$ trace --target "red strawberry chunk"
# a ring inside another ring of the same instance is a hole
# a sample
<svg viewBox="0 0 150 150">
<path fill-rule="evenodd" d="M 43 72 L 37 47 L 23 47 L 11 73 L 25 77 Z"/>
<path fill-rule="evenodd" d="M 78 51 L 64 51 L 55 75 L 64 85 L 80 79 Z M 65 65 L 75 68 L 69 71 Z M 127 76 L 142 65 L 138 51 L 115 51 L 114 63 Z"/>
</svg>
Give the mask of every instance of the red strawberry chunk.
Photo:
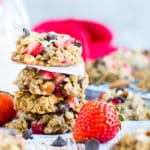
<svg viewBox="0 0 150 150">
<path fill-rule="evenodd" d="M 59 74 L 55 76 L 55 81 L 56 85 L 60 84 L 64 81 L 65 75 L 63 74 Z"/>
<path fill-rule="evenodd" d="M 118 105 L 123 103 L 127 100 L 126 99 L 124 96 L 120 96 L 113 98 L 108 101 L 112 102 L 114 105 Z"/>
<path fill-rule="evenodd" d="M 70 107 L 74 109 L 79 105 L 79 101 L 78 101 L 77 97 L 71 96 L 69 96 L 66 101 L 69 105 Z"/>
<path fill-rule="evenodd" d="M 24 53 L 27 54 L 25 53 L 32 55 L 32 56 L 36 56 L 44 51 L 44 48 L 40 42 L 37 43 L 37 42 L 30 44 Z"/>
<path fill-rule="evenodd" d="M 55 94 L 55 96 L 60 97 L 62 96 L 62 87 L 60 85 L 56 85 Z"/>
<path fill-rule="evenodd" d="M 113 103 L 111 104 L 117 105 L 121 104 L 121 100 L 120 102 L 117 98 L 113 98 L 113 99 L 108 100 Z"/>
<path fill-rule="evenodd" d="M 61 61 L 62 64 L 67 64 L 68 62 L 68 61 L 64 59 L 64 60 Z"/>
<path fill-rule="evenodd" d="M 61 91 L 57 90 L 55 92 L 55 96 L 59 97 L 63 96 L 62 95 Z"/>
<path fill-rule="evenodd" d="M 65 49 L 70 45 L 74 43 L 74 41 L 70 39 L 65 41 L 63 46 Z"/>
<path fill-rule="evenodd" d="M 31 128 L 33 133 L 36 134 L 43 134 L 44 132 L 44 125 L 41 123 L 37 121 L 33 121 L 31 124 Z"/>
<path fill-rule="evenodd" d="M 62 43 L 59 42 L 55 40 L 53 43 L 54 46 L 57 47 L 62 47 Z"/>
<path fill-rule="evenodd" d="M 54 79 L 54 74 L 51 72 L 44 70 L 40 70 L 40 73 L 43 78 L 43 79 L 52 80 Z"/>
</svg>

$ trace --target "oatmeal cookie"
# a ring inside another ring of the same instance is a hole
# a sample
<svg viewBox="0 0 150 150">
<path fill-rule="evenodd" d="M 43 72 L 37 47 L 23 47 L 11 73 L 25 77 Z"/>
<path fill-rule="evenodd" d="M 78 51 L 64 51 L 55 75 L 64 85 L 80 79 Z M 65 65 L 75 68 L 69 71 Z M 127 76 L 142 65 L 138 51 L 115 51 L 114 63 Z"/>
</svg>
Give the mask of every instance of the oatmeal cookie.
<svg viewBox="0 0 150 150">
<path fill-rule="evenodd" d="M 141 89 L 146 91 L 150 91 L 150 71 L 148 72 L 147 72 L 144 78 L 137 83 L 137 87 Z"/>
<path fill-rule="evenodd" d="M 108 82 L 114 82 L 118 80 L 126 80 L 130 81 L 132 80 L 131 71 L 132 73 L 130 66 L 128 64 L 124 64 L 116 62 L 112 62 L 111 60 L 107 60 L 107 57 L 103 57 L 105 58 L 101 58 L 95 61 L 91 61 L 87 64 L 86 69 L 87 72 L 89 76 L 89 82 L 91 83 L 98 84 L 102 84 Z"/>
<path fill-rule="evenodd" d="M 140 149 L 145 150 L 149 150 L 150 148 L 150 131 L 145 131 L 147 132 L 139 132 L 127 134 L 122 137 L 119 141 L 110 148 L 110 150 L 142 150 Z"/>
<path fill-rule="evenodd" d="M 25 112 L 29 112 L 33 113 L 42 114 L 54 112 L 57 112 L 61 110 L 61 107 L 63 107 L 63 105 L 67 105 L 76 111 L 79 111 L 80 108 L 84 102 L 84 100 L 81 100 L 76 97 L 68 96 L 70 97 L 59 97 L 52 94 L 52 95 L 45 96 L 41 95 L 34 95 L 28 92 L 21 91 L 17 91 L 15 97 L 15 107 L 17 110 L 21 110 Z"/>
<path fill-rule="evenodd" d="M 16 51 L 13 52 L 12 55 L 11 59 L 16 62 L 27 64 L 37 65 L 44 66 L 68 66 L 82 63 L 83 61 L 81 56 L 82 50 L 82 48 L 81 43 L 68 35 L 64 34 L 58 34 L 54 32 L 44 33 L 29 32 L 28 34 L 19 37 L 16 43 Z"/>
<path fill-rule="evenodd" d="M 22 113 L 22 115 L 18 118 L 12 122 L 9 123 L 5 125 L 8 128 L 12 128 L 18 131 L 19 132 L 23 132 L 27 130 L 29 128 L 31 128 L 33 133 L 38 134 L 60 134 L 65 133 L 71 131 L 72 131 L 73 125 L 74 127 L 75 120 L 77 116 L 77 112 L 70 110 L 69 109 L 61 113 L 49 113 L 41 115 L 34 113 Z M 38 131 L 40 133 L 37 133 L 37 130 L 39 128 L 43 130 Z M 22 122 L 22 126 L 21 127 L 20 122 Z M 27 125 L 27 128 L 25 128 L 23 127 Z M 15 121 L 15 125 L 14 123 Z"/>
<path fill-rule="evenodd" d="M 101 84 L 107 82 L 112 82 L 117 80 L 118 78 L 119 80 L 119 73 L 116 71 L 115 70 L 113 71 L 108 70 L 106 66 L 104 61 L 101 59 L 98 60 L 94 62 L 92 61 L 88 62 L 88 64 L 86 66 L 86 70 L 89 76 L 89 82 L 92 83 Z"/>
<path fill-rule="evenodd" d="M 20 72 L 17 78 L 14 82 L 18 87 L 20 90 L 24 91 L 28 91 L 33 94 L 40 95 L 49 95 L 53 94 L 58 95 L 58 94 L 64 96 L 77 96 L 83 98 L 85 98 L 85 94 L 84 93 L 86 88 L 88 84 L 88 78 L 86 72 L 85 74 L 82 78 L 82 76 L 69 75 L 60 73 L 56 73 L 43 70 L 39 70 L 35 68 L 31 67 L 26 67 Z"/>
<path fill-rule="evenodd" d="M 87 67 L 87 72 L 89 76 L 90 83 L 94 83 L 99 84 L 107 82 L 113 82 L 117 80 L 124 80 L 133 81 L 136 76 L 140 77 L 144 75 L 138 72 L 140 71 L 147 70 L 149 70 L 150 68 L 150 56 L 147 51 L 141 50 L 134 50 L 116 49 L 118 50 L 114 51 L 108 55 L 100 58 L 94 61 L 90 61 L 87 64 L 86 69 Z"/>
<path fill-rule="evenodd" d="M 5 126 L 6 128 L 15 129 L 16 129 L 16 131 L 17 133 L 26 131 L 28 128 L 28 124 L 24 118 L 22 117 L 19 118 L 21 119 L 16 119 L 10 122 L 11 123 L 6 123 Z"/>
<path fill-rule="evenodd" d="M 120 113 L 121 113 L 125 120 L 149 120 L 150 118 L 150 109 L 149 111 L 148 107 L 144 101 L 140 96 L 141 95 L 136 95 L 133 93 L 129 91 L 122 89 L 113 89 L 106 93 L 102 93 L 99 97 L 98 99 L 103 100 L 107 102 L 112 104 L 117 105 L 119 112 Z"/>
</svg>

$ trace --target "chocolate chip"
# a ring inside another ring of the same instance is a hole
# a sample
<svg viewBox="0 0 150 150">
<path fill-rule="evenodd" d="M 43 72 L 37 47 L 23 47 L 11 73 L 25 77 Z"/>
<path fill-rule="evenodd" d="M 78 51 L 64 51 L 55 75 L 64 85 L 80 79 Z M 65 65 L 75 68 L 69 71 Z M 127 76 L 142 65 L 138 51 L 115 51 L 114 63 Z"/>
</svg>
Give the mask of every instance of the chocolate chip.
<svg viewBox="0 0 150 150">
<path fill-rule="evenodd" d="M 118 91 L 124 91 L 124 89 L 122 88 L 116 88 L 115 90 L 116 94 Z"/>
<path fill-rule="evenodd" d="M 30 122 L 36 120 L 32 117 L 30 116 L 26 116 L 25 114 L 24 119 L 28 122 Z"/>
<path fill-rule="evenodd" d="M 27 129 L 29 130 L 24 131 L 22 136 L 23 136 L 24 139 L 33 139 L 32 130 L 31 129 Z"/>
<path fill-rule="evenodd" d="M 50 145 L 55 146 L 63 146 L 67 145 L 66 141 L 60 136 L 58 136 L 56 140 Z"/>
<path fill-rule="evenodd" d="M 122 103 L 124 103 L 126 100 L 126 98 L 122 96 L 117 96 L 119 97 L 115 97 Z"/>
<path fill-rule="evenodd" d="M 64 112 L 69 108 L 69 104 L 65 103 L 60 103 L 58 104 L 59 110 L 59 111 Z"/>
<path fill-rule="evenodd" d="M 80 88 L 83 88 L 83 79 L 81 79 L 78 81 Z"/>
<path fill-rule="evenodd" d="M 50 57 L 48 56 L 46 57 L 45 58 L 44 56 L 43 61 L 46 62 L 50 60 Z"/>
<path fill-rule="evenodd" d="M 90 140 L 88 140 L 85 144 L 85 150 L 99 150 L 99 141 L 94 139 Z"/>
<path fill-rule="evenodd" d="M 77 40 L 75 40 L 74 43 L 75 46 L 80 47 L 81 46 L 81 42 Z"/>
<path fill-rule="evenodd" d="M 50 33 L 46 36 L 45 40 L 49 41 L 52 40 L 57 40 L 57 37 L 59 37 L 55 34 Z"/>
<path fill-rule="evenodd" d="M 101 58 L 95 61 L 93 65 L 94 65 L 94 67 L 98 68 L 99 65 L 105 66 L 105 63 L 102 56 Z"/>
<path fill-rule="evenodd" d="M 30 35 L 30 32 L 25 28 L 23 28 L 23 37 L 26 37 Z"/>
</svg>

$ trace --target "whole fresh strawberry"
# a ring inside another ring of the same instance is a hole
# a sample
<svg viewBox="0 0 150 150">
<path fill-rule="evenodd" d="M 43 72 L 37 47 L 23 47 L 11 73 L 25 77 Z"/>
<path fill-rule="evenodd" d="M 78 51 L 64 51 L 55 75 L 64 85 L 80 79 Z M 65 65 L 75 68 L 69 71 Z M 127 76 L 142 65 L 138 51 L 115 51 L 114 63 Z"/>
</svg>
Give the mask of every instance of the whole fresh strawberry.
<svg viewBox="0 0 150 150">
<path fill-rule="evenodd" d="M 0 91 L 0 125 L 2 125 L 12 120 L 16 115 L 16 110 L 14 108 L 14 103 L 13 96 L 8 93 L 7 93 Z"/>
<path fill-rule="evenodd" d="M 73 135 L 76 141 L 79 142 L 85 142 L 90 139 L 95 139 L 102 143 L 105 142 L 106 142 L 114 138 L 118 132 L 120 128 L 120 121 L 116 111 L 111 107 L 112 106 L 105 103 L 105 102 L 93 100 L 90 100 L 82 107 L 79 113 L 73 130 Z"/>
</svg>

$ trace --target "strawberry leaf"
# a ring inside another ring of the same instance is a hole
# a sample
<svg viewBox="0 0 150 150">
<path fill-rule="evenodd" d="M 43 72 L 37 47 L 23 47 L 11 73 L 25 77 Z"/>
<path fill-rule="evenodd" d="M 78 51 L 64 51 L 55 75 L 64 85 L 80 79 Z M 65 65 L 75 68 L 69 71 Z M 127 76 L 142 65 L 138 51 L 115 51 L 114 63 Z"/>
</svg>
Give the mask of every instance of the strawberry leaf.
<svg viewBox="0 0 150 150">
<path fill-rule="evenodd" d="M 120 120 L 120 121 L 124 121 L 124 119 L 122 115 L 120 114 L 118 114 L 118 116 Z"/>
</svg>

